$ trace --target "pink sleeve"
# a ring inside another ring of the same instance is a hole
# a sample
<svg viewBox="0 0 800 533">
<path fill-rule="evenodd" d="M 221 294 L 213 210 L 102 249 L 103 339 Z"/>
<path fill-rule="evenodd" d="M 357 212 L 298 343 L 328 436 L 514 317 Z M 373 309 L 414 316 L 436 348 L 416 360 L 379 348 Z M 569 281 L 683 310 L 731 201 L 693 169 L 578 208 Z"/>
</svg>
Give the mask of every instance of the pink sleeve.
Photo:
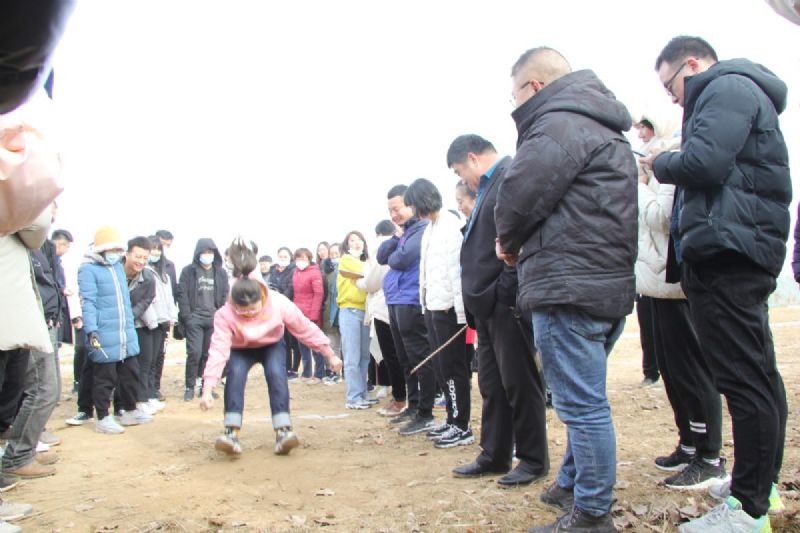
<svg viewBox="0 0 800 533">
<path fill-rule="evenodd" d="M 232 340 L 232 332 L 230 324 L 224 314 L 224 307 L 215 313 L 214 318 L 214 329 L 210 343 L 208 359 L 204 370 L 203 381 L 204 388 L 212 388 L 217 384 L 220 379 L 230 355 L 230 351 Z"/>
<path fill-rule="evenodd" d="M 281 311 L 284 323 L 290 332 L 301 342 L 315 351 L 322 352 L 324 347 L 330 348 L 330 341 L 317 325 L 303 315 L 298 307 L 287 299 L 281 299 Z"/>
</svg>

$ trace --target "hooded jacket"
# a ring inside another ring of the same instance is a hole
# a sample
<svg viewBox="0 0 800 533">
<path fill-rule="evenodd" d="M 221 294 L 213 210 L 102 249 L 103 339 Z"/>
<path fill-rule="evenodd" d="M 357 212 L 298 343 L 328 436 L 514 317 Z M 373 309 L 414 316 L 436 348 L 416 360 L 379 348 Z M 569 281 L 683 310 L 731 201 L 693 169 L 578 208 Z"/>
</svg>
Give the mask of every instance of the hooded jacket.
<svg viewBox="0 0 800 533">
<path fill-rule="evenodd" d="M 214 300 L 215 308 L 218 309 L 224 305 L 228 295 L 229 287 L 228 278 L 224 268 L 222 258 L 213 240 L 209 238 L 202 238 L 197 241 L 192 263 L 184 267 L 180 275 L 178 295 L 179 321 L 185 324 L 196 311 L 197 283 L 199 270 L 203 268 L 198 258 L 204 250 L 213 250 L 214 258 L 211 269 L 214 274 Z"/>
<path fill-rule="evenodd" d="M 519 287 L 518 306 L 525 311 L 560 304 L 575 306 L 594 316 L 617 319 L 632 311 L 635 287 L 634 270 L 637 242 L 636 167 L 631 148 L 622 131 L 631 128 L 631 117 L 626 109 L 591 71 L 583 70 L 568 74 L 550 83 L 512 113 L 518 132 L 517 153 L 507 172 L 498 192 L 495 214 L 498 235 L 503 251 L 519 253 Z"/>
<path fill-rule="evenodd" d="M 97 332 L 102 349 L 96 350 L 87 344 L 88 356 L 94 363 L 116 363 L 128 357 L 138 355 L 140 349 L 135 329 L 131 302 L 124 269 L 121 263 L 110 265 L 102 255 L 90 252 L 86 256 L 89 261 L 82 264 L 78 271 L 78 281 L 85 335 Z"/>
<path fill-rule="evenodd" d="M 428 224 L 425 229 L 421 241 L 420 270 L 420 303 L 423 309 L 434 311 L 445 311 L 453 308 L 459 324 L 465 324 L 466 320 L 462 292 L 460 255 L 463 239 L 461 228 L 463 224 L 458 217 L 449 212 L 441 210 L 437 220 Z"/>
<path fill-rule="evenodd" d="M 393 236 L 381 244 L 376 255 L 377 263 L 383 265 L 389 265 L 390 271 L 385 275 L 383 287 L 387 305 L 395 305 L 402 304 L 420 306 L 419 287 L 419 275 L 420 251 L 422 235 L 428 223 L 415 217 L 409 220 L 403 225 L 404 231 L 402 237 Z"/>
<path fill-rule="evenodd" d="M 294 268 L 292 280 L 293 288 L 294 302 L 307 318 L 319 326 L 321 326 L 321 319 L 324 290 L 322 276 L 319 267 L 315 264 L 309 264 L 303 271 L 298 268 Z"/>
<path fill-rule="evenodd" d="M 693 262 L 703 262 L 722 252 L 732 251 L 743 255 L 776 277 L 780 273 L 785 258 L 790 219 L 788 208 L 792 193 L 787 150 L 777 117 L 786 107 L 787 86 L 766 68 L 743 58 L 717 62 L 704 72 L 685 79 L 682 151 L 661 154 L 653 161 L 654 172 L 659 182 L 674 184 L 680 188 L 676 198 L 678 212 L 677 231 L 672 232 L 680 258 Z"/>
<path fill-rule="evenodd" d="M 276 291 L 268 289 L 259 272 L 249 277 L 261 284 L 263 308 L 259 314 L 251 318 L 238 315 L 235 311 L 232 302 L 228 301 L 214 316 L 214 330 L 211 340 L 208 359 L 204 373 L 204 388 L 213 388 L 219 380 L 229 358 L 231 348 L 238 349 L 258 348 L 271 345 L 283 340 L 285 328 L 301 342 L 316 352 L 324 352 L 326 347 L 330 350 L 330 341 L 314 323 L 309 320 L 295 304 Z"/>
</svg>

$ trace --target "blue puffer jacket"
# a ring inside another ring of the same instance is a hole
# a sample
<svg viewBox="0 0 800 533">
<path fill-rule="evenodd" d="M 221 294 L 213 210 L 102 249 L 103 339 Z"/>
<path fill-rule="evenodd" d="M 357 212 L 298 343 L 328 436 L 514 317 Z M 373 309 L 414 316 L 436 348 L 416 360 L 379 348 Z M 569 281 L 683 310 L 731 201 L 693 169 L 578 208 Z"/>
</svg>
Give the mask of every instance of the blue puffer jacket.
<svg viewBox="0 0 800 533">
<path fill-rule="evenodd" d="M 419 270 L 422 234 L 429 221 L 413 218 L 404 224 L 404 232 L 401 238 L 394 236 L 382 243 L 376 255 L 377 262 L 382 265 L 389 265 L 390 269 L 384 278 L 383 287 L 387 305 L 397 305 L 401 304 L 414 305 L 420 306 Z"/>
<path fill-rule="evenodd" d="M 119 263 L 111 267 L 100 254 L 87 254 L 91 261 L 81 265 L 78 272 L 78 280 L 85 334 L 98 333 L 102 350 L 94 350 L 87 344 L 88 355 L 94 363 L 116 363 L 128 357 L 138 355 L 140 350 L 135 329 L 130 298 L 123 266 Z"/>
</svg>

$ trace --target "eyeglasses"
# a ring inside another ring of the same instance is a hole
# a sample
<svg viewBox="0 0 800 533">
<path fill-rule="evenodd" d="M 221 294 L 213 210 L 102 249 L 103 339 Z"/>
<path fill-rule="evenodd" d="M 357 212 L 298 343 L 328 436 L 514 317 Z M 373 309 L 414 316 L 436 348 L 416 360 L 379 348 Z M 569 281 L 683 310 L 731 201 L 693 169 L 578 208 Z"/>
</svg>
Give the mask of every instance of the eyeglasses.
<svg viewBox="0 0 800 533">
<path fill-rule="evenodd" d="M 516 92 L 512 92 L 509 101 L 512 106 L 516 106 L 518 96 L 521 91 L 527 86 L 537 80 L 528 80 L 517 88 Z M 539 82 L 541 86 L 541 82 Z"/>
<path fill-rule="evenodd" d="M 667 82 L 664 83 L 664 87 L 670 96 L 675 96 L 672 89 L 672 85 L 679 74 L 687 64 L 685 61 L 681 65 L 670 78 Z"/>
</svg>

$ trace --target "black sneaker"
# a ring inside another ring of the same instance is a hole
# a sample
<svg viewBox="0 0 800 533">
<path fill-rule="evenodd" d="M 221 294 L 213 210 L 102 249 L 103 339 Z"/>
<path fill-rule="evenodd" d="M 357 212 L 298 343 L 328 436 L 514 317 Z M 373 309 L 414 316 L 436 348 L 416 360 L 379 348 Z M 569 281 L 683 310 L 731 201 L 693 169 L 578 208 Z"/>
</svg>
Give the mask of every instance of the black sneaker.
<svg viewBox="0 0 800 533">
<path fill-rule="evenodd" d="M 417 413 L 417 410 L 414 408 L 408 408 L 400 414 L 390 420 L 390 424 L 395 425 L 400 425 L 405 424 L 412 420 Z"/>
<path fill-rule="evenodd" d="M 426 433 L 426 438 L 436 441 L 440 439 L 440 438 L 450 430 L 451 427 L 446 421 L 440 425 L 435 427 Z"/>
<path fill-rule="evenodd" d="M 416 414 L 405 426 L 400 429 L 399 433 L 403 436 L 407 436 L 428 431 L 435 427 L 435 420 L 433 416 L 427 417 L 423 417 L 418 414 Z"/>
<path fill-rule="evenodd" d="M 92 419 L 92 417 L 90 414 L 80 411 L 79 410 L 75 416 L 65 421 L 66 424 L 72 426 L 79 426 Z"/>
<path fill-rule="evenodd" d="M 442 449 L 450 448 L 460 446 L 473 444 L 475 440 L 474 436 L 470 428 L 463 430 L 456 426 L 451 426 L 451 430 L 445 434 L 434 444 L 435 448 Z"/>
<path fill-rule="evenodd" d="M 695 456 L 684 451 L 679 444 L 674 451 L 670 455 L 657 457 L 655 460 L 656 467 L 665 471 L 678 471 L 682 470 L 690 463 L 691 463 Z"/>
<path fill-rule="evenodd" d="M 186 388 L 185 390 L 183 399 L 187 402 L 192 401 L 194 397 L 194 389 L 192 388 Z"/>
<path fill-rule="evenodd" d="M 569 512 L 574 505 L 574 497 L 573 490 L 564 489 L 554 481 L 540 496 L 540 501 L 546 504 L 557 508 L 563 511 Z"/>
<path fill-rule="evenodd" d="M 531 528 L 527 533 L 550 533 L 554 532 L 575 533 L 616 533 L 617 530 L 609 513 L 596 517 L 574 506 L 571 510 L 557 519 L 553 524 Z"/>
<path fill-rule="evenodd" d="M 725 470 L 725 458 L 720 458 L 717 466 L 711 464 L 697 456 L 687 467 L 680 472 L 670 477 L 665 480 L 665 485 L 670 488 L 682 490 L 704 490 L 709 488 L 710 486 L 723 483 L 729 479 Z"/>
</svg>

